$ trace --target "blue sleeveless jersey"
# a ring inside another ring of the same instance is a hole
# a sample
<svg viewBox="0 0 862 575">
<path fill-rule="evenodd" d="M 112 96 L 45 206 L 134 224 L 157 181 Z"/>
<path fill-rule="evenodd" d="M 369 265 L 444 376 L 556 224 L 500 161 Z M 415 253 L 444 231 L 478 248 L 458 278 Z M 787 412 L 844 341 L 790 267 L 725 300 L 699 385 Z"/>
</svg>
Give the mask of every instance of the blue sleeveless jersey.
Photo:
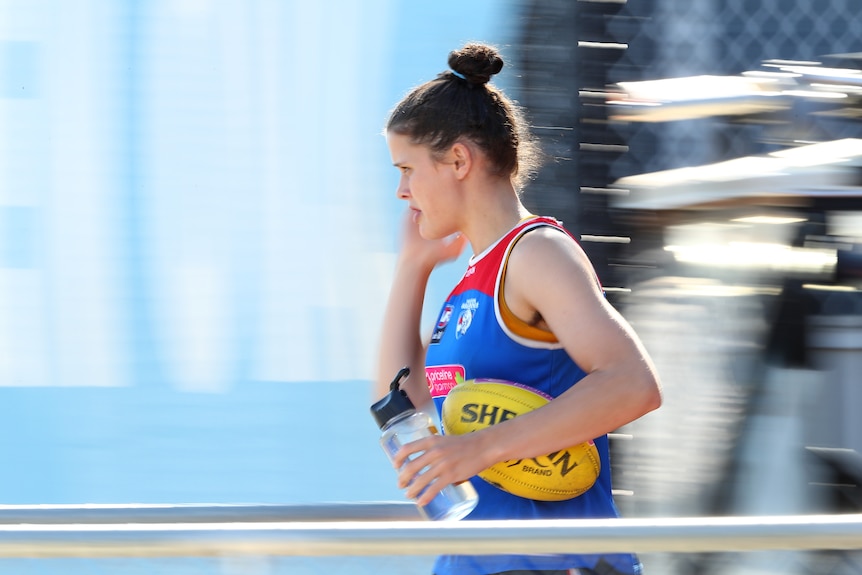
<svg viewBox="0 0 862 575">
<path fill-rule="evenodd" d="M 509 315 L 501 294 L 509 254 L 519 239 L 531 230 L 548 226 L 568 234 L 560 223 L 550 218 L 532 217 L 524 220 L 482 254 L 472 257 L 465 273 L 444 304 L 433 331 L 426 357 L 426 379 L 439 414 L 447 393 L 459 379 L 489 378 L 506 380 L 530 386 L 554 397 L 559 396 L 586 375 L 550 333 L 526 325 Z M 476 477 L 470 479 L 479 494 L 479 505 L 465 520 L 579 518 L 606 518 L 619 516 L 611 494 L 611 478 L 607 435 L 593 439 L 602 460 L 600 475 L 592 488 L 578 497 L 563 501 L 537 501 L 512 495 Z M 571 568 L 592 568 L 601 563 L 608 563 L 623 574 L 641 573 L 637 559 L 630 554 L 613 555 L 444 556 L 437 559 L 434 575 L 482 575 L 510 570 L 563 570 Z"/>
</svg>

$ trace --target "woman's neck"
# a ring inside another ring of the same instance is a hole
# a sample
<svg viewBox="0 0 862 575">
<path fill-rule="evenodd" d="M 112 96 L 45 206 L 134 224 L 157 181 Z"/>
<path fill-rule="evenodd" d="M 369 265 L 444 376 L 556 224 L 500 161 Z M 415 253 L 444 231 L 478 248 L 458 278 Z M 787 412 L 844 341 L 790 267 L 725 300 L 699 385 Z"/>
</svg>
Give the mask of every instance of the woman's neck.
<svg viewBox="0 0 862 575">
<path fill-rule="evenodd" d="M 473 196 L 476 200 L 469 211 L 469 218 L 463 231 L 470 242 L 474 254 L 479 254 L 514 227 L 521 220 L 531 215 L 529 211 L 524 207 L 512 186 L 508 184 L 489 189 L 483 194 L 477 194 Z"/>
</svg>

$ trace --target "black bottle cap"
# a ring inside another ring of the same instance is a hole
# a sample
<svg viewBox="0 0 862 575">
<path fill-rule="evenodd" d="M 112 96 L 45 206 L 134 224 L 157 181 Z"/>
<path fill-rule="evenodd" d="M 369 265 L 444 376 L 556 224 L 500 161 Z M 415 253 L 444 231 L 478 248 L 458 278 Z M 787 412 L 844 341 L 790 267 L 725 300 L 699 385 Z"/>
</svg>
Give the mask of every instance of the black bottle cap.
<svg viewBox="0 0 862 575">
<path fill-rule="evenodd" d="M 383 398 L 371 406 L 370 410 L 378 425 L 381 429 L 394 417 L 406 411 L 416 409 L 405 392 L 399 388 L 402 382 L 406 379 L 410 372 L 409 368 L 403 367 L 398 373 L 390 385 L 390 392 Z"/>
</svg>

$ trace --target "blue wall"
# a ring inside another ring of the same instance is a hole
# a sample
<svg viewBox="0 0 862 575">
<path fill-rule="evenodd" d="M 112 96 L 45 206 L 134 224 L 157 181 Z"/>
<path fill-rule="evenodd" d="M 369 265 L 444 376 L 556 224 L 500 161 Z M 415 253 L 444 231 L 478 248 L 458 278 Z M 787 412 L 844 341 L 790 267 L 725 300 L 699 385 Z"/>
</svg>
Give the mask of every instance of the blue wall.
<svg viewBox="0 0 862 575">
<path fill-rule="evenodd" d="M 251 502 L 291 503 L 399 499 L 392 471 L 377 445 L 377 431 L 369 415 L 369 380 L 394 258 L 400 205 L 393 195 L 397 179 L 380 132 L 388 110 L 410 88 L 444 70 L 448 51 L 473 38 L 497 43 L 505 50 L 517 23 L 515 7 L 494 1 L 417 3 L 379 0 L 343 3 L 185 0 L 52 2 L 48 0 L 7 0 L 0 4 L 0 464 L 0 503 Z M 461 268 L 458 263 L 436 273 L 429 297 L 437 302 Z"/>
</svg>

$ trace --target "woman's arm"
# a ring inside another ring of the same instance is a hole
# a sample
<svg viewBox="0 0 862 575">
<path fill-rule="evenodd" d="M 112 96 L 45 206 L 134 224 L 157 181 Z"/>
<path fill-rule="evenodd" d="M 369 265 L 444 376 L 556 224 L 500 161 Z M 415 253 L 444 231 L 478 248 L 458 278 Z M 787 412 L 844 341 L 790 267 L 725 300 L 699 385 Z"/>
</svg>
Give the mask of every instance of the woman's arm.
<svg viewBox="0 0 862 575">
<path fill-rule="evenodd" d="M 384 315 L 373 394 L 375 400 L 388 393 L 390 383 L 402 367 L 409 366 L 411 375 L 402 387 L 416 406 L 421 408 L 431 401 L 425 377 L 425 346 L 421 334 L 421 319 L 424 298 L 428 280 L 435 266 L 439 263 L 457 258 L 463 249 L 466 241 L 463 237 L 429 241 L 420 237 L 416 225 L 408 213 L 404 220 L 402 231 L 402 246 L 397 261 L 394 277 Z"/>
<path fill-rule="evenodd" d="M 511 253 L 506 281 L 506 299 L 511 309 L 524 318 L 539 317 L 554 334 L 570 356 L 588 375 L 537 413 L 525 415 L 517 430 L 500 430 L 502 437 L 498 438 L 500 460 L 540 455 L 583 442 L 612 431 L 659 407 L 661 403 L 661 392 L 658 377 L 646 350 L 631 327 L 604 297 L 592 266 L 583 250 L 570 237 L 550 228 L 542 228 L 525 235 Z"/>
<path fill-rule="evenodd" d="M 373 391 L 374 400 L 381 398 L 389 392 L 389 385 L 401 368 L 406 366 L 410 368 L 410 377 L 401 385 L 415 405 L 420 407 L 431 401 L 424 375 L 425 348 L 420 335 L 420 322 L 426 285 L 431 271 L 404 257 L 399 257 L 384 315 L 384 320 L 379 348 L 377 374 Z"/>
</svg>

